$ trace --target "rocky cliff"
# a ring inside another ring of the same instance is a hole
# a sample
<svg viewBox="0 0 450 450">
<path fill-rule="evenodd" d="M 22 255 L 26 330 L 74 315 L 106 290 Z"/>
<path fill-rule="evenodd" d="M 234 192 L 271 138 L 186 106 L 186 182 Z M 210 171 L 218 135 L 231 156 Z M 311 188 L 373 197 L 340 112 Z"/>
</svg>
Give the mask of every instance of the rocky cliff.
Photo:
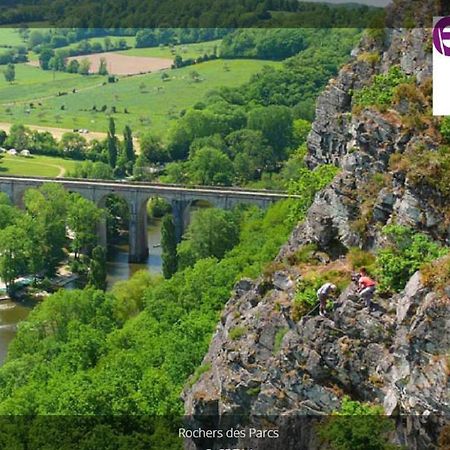
<svg viewBox="0 0 450 450">
<path fill-rule="evenodd" d="M 186 413 L 191 417 L 191 427 L 235 427 L 264 422 L 265 426 L 278 426 L 289 431 L 274 440 L 253 440 L 240 437 L 226 439 L 226 443 L 238 447 L 253 446 L 259 449 L 309 449 L 324 448 L 315 431 L 314 422 L 340 408 L 344 395 L 357 400 L 382 405 L 386 414 L 394 418 L 396 425 L 390 442 L 413 449 L 435 448 L 450 411 L 448 383 L 449 369 L 448 351 L 450 340 L 450 289 L 435 291 L 424 283 L 419 272 L 415 273 L 401 293 L 377 301 L 376 311 L 367 311 L 358 301 L 353 284 L 342 292 L 331 315 L 325 318 L 311 314 L 296 321 L 292 306 L 297 284 L 303 275 L 301 266 L 295 262 L 295 253 L 307 244 L 315 244 L 315 255 L 325 270 L 345 265 L 345 254 L 351 246 L 373 251 L 383 246 L 382 226 L 393 222 L 409 226 L 447 244 L 450 236 L 449 197 L 435 183 L 418 170 L 414 171 L 409 163 L 420 151 L 433 152 L 441 143 L 435 120 L 426 113 L 430 106 L 431 60 L 428 31 L 424 29 L 389 29 L 380 41 L 366 36 L 354 54 L 352 62 L 341 70 L 318 100 L 316 119 L 309 137 L 307 163 L 312 168 L 325 162 L 340 166 L 341 171 L 329 187 L 318 194 L 305 219 L 293 232 L 287 244 L 282 248 L 272 271 L 257 281 L 243 280 L 236 285 L 234 294 L 227 304 L 203 364 L 204 372 L 198 381 L 184 392 Z M 354 108 L 353 93 L 372 82 L 374 75 L 386 73 L 393 66 L 400 66 L 404 73 L 413 76 L 414 95 L 398 96 L 389 108 Z M 223 441 L 198 439 L 187 442 L 186 448 L 221 448 Z"/>
</svg>

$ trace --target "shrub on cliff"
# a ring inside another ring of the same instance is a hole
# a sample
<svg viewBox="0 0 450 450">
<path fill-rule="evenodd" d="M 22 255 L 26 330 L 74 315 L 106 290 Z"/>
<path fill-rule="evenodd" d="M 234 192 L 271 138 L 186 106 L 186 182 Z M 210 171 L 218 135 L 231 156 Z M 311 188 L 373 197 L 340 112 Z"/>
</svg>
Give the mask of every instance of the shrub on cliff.
<svg viewBox="0 0 450 450">
<path fill-rule="evenodd" d="M 366 107 L 374 106 L 380 109 L 384 109 L 391 105 L 397 88 L 400 84 L 411 83 L 412 78 L 407 76 L 398 66 L 394 66 L 385 74 L 380 74 L 375 76 L 372 83 L 368 86 L 354 92 L 353 99 L 353 106 Z"/>
<path fill-rule="evenodd" d="M 388 239 L 389 245 L 378 252 L 376 261 L 380 291 L 389 292 L 393 291 L 397 292 L 403 289 L 410 277 L 425 263 L 430 262 L 446 254 L 448 249 L 431 240 L 429 237 L 421 233 L 416 233 L 413 229 L 399 225 L 390 225 L 383 228 L 384 233 Z"/>
</svg>

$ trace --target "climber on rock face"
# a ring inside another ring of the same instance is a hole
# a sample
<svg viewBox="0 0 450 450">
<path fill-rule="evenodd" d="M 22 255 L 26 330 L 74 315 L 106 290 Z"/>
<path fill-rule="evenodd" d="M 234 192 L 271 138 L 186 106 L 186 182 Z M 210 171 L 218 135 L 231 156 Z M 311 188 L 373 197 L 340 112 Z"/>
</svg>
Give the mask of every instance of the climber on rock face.
<svg viewBox="0 0 450 450">
<path fill-rule="evenodd" d="M 326 316 L 326 305 L 327 301 L 331 296 L 331 295 L 335 293 L 337 288 L 334 284 L 330 283 L 325 283 L 318 289 L 317 293 L 317 297 L 319 301 L 319 315 L 322 316 Z"/>
<path fill-rule="evenodd" d="M 372 300 L 376 289 L 376 285 L 375 281 L 368 276 L 367 271 L 363 266 L 359 271 L 358 288 L 358 292 L 359 296 L 364 302 L 366 307 L 371 308 L 372 306 Z"/>
</svg>

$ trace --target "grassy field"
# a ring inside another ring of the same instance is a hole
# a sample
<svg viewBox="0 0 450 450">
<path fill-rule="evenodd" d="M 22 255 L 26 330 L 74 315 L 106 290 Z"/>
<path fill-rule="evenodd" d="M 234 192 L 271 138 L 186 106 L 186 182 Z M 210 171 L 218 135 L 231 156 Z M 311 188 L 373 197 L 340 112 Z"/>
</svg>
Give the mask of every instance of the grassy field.
<svg viewBox="0 0 450 450">
<path fill-rule="evenodd" d="M 26 158 L 27 157 L 5 155 L 0 157 L 0 175 L 44 176 L 53 177 L 63 176 L 68 171 L 73 170 L 78 163 L 77 161 L 54 157 L 36 155 Z"/>
<path fill-rule="evenodd" d="M 45 71 L 36 67 L 23 63 L 15 65 L 16 75 L 16 80 L 12 83 L 7 83 L 3 76 L 0 77 L 0 102 L 4 113 L 6 103 L 20 103 L 25 101 L 36 100 L 56 95 L 60 92 L 65 92 L 72 91 L 73 88 L 80 89 L 101 84 L 105 77 L 93 76 L 86 77 L 81 75 L 62 72 Z"/>
<path fill-rule="evenodd" d="M 116 107 L 116 113 L 112 114 L 116 122 L 117 131 L 121 131 L 126 124 L 130 125 L 134 132 L 145 129 L 150 129 L 162 135 L 166 133 L 174 118 L 179 117 L 180 111 L 195 104 L 202 99 L 207 91 L 222 86 L 238 86 L 245 82 L 265 65 L 277 66 L 281 63 L 256 60 L 217 60 L 179 69 L 165 71 L 170 77 L 170 81 L 162 81 L 161 73 L 154 73 L 146 75 L 121 78 L 119 82 L 112 84 L 98 85 L 101 80 L 98 76 L 84 77 L 61 73 L 56 76 L 62 77 L 54 82 L 50 80 L 53 74 L 32 68 L 23 69 L 29 71 L 28 79 L 11 86 L 0 80 L 0 122 L 9 122 L 68 128 L 86 128 L 93 131 L 106 131 L 112 107 Z M 50 96 L 41 100 L 42 105 L 30 111 L 24 104 L 12 105 L 11 101 L 23 99 L 29 100 Z M 98 86 L 57 98 L 54 93 L 62 89 L 69 90 L 73 87 L 82 89 L 94 85 Z M 201 82 L 194 82 L 189 74 L 194 70 L 200 74 Z M 98 111 L 104 104 L 107 108 L 105 112 L 97 112 L 92 109 L 95 105 Z M 124 113 L 125 107 L 129 113 Z"/>
<path fill-rule="evenodd" d="M 192 58 L 194 59 L 205 54 L 213 54 L 215 50 L 219 49 L 221 41 L 220 39 L 206 42 L 178 45 L 174 46 L 173 49 L 167 46 L 144 48 L 135 48 L 119 52 L 125 55 L 146 57 L 173 58 L 178 54 L 184 59 Z"/>
<path fill-rule="evenodd" d="M 13 28 L 1 28 L 0 26 L 0 51 L 2 51 L 1 47 L 25 45 L 25 44 L 22 40 L 20 34 Z"/>
</svg>

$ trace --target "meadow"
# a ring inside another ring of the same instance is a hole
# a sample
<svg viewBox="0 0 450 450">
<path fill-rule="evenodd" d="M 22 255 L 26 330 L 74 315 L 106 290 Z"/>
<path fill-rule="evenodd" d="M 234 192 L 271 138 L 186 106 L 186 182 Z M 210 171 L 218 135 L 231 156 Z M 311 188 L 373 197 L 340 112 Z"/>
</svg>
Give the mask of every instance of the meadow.
<svg viewBox="0 0 450 450">
<path fill-rule="evenodd" d="M 5 110 L 9 104 L 21 104 L 25 102 L 35 101 L 56 95 L 60 92 L 68 92 L 75 88 L 82 89 L 101 84 L 105 78 L 93 75 L 88 77 L 76 74 L 54 71 L 45 71 L 37 67 L 32 66 L 26 63 L 15 64 L 16 78 L 14 82 L 10 83 L 6 81 L 4 77 L 0 75 L 0 96 L 1 110 L 2 114 L 8 114 Z M 25 114 L 26 109 L 22 105 L 16 107 Z M 0 66 L 0 71 L 2 70 L 2 66 Z"/>
<path fill-rule="evenodd" d="M 30 157 L 15 156 L 7 155 L 0 155 L 0 176 L 12 175 L 35 176 L 60 177 L 64 175 L 67 172 L 73 170 L 78 163 L 78 161 L 71 160 L 57 157 L 53 157 L 38 155 L 33 155 Z"/>
<path fill-rule="evenodd" d="M 66 128 L 86 128 L 93 131 L 107 131 L 109 117 L 114 117 L 117 129 L 122 130 L 128 123 L 134 132 L 146 129 L 150 129 L 158 134 L 165 135 L 173 120 L 179 117 L 181 112 L 202 99 L 207 91 L 223 86 L 240 86 L 265 65 L 277 66 L 281 63 L 258 60 L 215 60 L 179 69 L 163 71 L 169 76 L 164 82 L 161 71 L 145 75 L 120 78 L 117 83 L 102 83 L 105 78 L 94 75 L 83 76 L 57 72 L 55 81 L 52 80 L 53 74 L 33 67 L 17 65 L 17 82 L 11 85 L 2 80 L 0 82 L 0 122 L 30 124 Z M 31 109 L 26 104 L 11 104 L 12 101 L 26 100 L 30 102 L 38 99 L 40 104 Z M 68 91 L 68 95 L 56 96 L 59 90 Z M 198 77 L 193 77 L 193 71 L 198 72 Z M 72 93 L 73 88 L 78 89 L 77 93 Z"/>
<path fill-rule="evenodd" d="M 2 46 L 3 47 L 7 47 L 14 46 L 25 45 L 20 35 L 16 29 L 12 28 L 4 28 L 0 27 L 0 50 Z"/>
</svg>

